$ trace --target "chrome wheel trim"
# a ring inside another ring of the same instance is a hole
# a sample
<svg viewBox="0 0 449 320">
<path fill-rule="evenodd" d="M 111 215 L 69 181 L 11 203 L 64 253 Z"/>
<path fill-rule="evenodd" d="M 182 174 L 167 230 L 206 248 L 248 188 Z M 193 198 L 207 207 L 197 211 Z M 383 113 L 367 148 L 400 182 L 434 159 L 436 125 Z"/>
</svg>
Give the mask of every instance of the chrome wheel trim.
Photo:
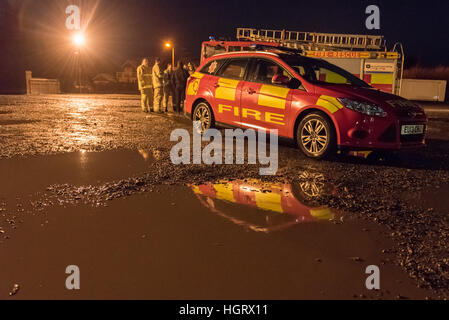
<svg viewBox="0 0 449 320">
<path fill-rule="evenodd" d="M 195 115 L 194 113 L 193 121 L 199 121 L 201 125 L 201 132 L 203 133 L 208 129 L 210 128 L 211 124 L 211 115 L 210 110 L 208 106 L 202 103 L 200 104 L 199 104 L 195 110 Z"/>
<path fill-rule="evenodd" d="M 315 156 L 319 155 L 328 147 L 330 139 L 328 131 L 323 121 L 319 119 L 311 119 L 305 123 L 301 131 L 301 143 L 304 149 L 311 154 Z"/>
<path fill-rule="evenodd" d="M 300 185 L 301 190 L 308 198 L 313 199 L 323 194 L 325 183 L 325 178 L 323 174 L 319 173 L 312 173 L 307 171 L 303 171 L 299 176 L 300 182 L 299 187 Z"/>
</svg>

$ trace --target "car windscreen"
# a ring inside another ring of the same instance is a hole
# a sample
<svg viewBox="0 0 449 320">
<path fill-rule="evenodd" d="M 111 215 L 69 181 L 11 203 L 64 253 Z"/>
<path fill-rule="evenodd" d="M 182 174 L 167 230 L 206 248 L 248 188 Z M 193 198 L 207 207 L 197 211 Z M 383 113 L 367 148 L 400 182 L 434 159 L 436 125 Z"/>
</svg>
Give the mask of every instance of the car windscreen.
<svg viewBox="0 0 449 320">
<path fill-rule="evenodd" d="M 289 57 L 284 59 L 293 69 L 307 81 L 316 84 L 322 83 L 335 84 L 341 84 L 350 85 L 358 87 L 370 87 L 369 85 L 357 77 L 341 68 L 334 65 L 323 60 L 307 59 L 296 57 Z"/>
</svg>

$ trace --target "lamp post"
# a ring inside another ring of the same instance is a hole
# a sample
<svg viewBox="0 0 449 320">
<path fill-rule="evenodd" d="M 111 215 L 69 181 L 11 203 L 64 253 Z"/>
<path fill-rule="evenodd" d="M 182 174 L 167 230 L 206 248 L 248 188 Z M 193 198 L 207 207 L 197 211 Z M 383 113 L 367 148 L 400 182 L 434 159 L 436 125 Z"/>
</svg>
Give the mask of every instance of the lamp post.
<svg viewBox="0 0 449 320">
<path fill-rule="evenodd" d="M 174 71 L 175 65 L 175 50 L 174 45 L 170 42 L 166 42 L 165 45 L 165 47 L 169 49 L 171 48 L 172 50 L 172 68 Z"/>
<path fill-rule="evenodd" d="M 80 94 L 82 93 L 81 74 L 81 49 L 85 44 L 85 38 L 83 34 L 82 33 L 78 33 L 73 36 L 73 42 L 77 49 L 76 54 L 77 52 L 78 58 L 78 77 Z"/>
</svg>

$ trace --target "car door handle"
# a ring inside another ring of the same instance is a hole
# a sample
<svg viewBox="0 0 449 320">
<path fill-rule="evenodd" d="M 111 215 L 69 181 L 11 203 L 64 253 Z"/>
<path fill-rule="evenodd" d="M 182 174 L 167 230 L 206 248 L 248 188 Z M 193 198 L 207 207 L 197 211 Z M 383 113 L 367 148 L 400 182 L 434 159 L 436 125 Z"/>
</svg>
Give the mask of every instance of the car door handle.
<svg viewBox="0 0 449 320">
<path fill-rule="evenodd" d="M 247 93 L 251 95 L 258 93 L 253 89 L 251 88 L 247 90 Z"/>
<path fill-rule="evenodd" d="M 218 88 L 221 86 L 217 83 L 213 85 L 214 88 Z"/>
</svg>

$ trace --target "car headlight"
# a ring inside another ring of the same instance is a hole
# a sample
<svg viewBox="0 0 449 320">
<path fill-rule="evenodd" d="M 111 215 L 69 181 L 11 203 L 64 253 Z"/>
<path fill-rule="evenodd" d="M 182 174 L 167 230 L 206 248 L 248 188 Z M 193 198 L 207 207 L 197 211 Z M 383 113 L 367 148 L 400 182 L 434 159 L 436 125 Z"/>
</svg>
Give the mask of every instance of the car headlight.
<svg viewBox="0 0 449 320">
<path fill-rule="evenodd" d="M 346 98 L 339 98 L 338 100 L 347 108 L 357 112 L 371 116 L 385 117 L 388 115 L 387 114 L 383 109 L 376 105 L 371 103 L 361 101 L 357 101 Z"/>
</svg>

